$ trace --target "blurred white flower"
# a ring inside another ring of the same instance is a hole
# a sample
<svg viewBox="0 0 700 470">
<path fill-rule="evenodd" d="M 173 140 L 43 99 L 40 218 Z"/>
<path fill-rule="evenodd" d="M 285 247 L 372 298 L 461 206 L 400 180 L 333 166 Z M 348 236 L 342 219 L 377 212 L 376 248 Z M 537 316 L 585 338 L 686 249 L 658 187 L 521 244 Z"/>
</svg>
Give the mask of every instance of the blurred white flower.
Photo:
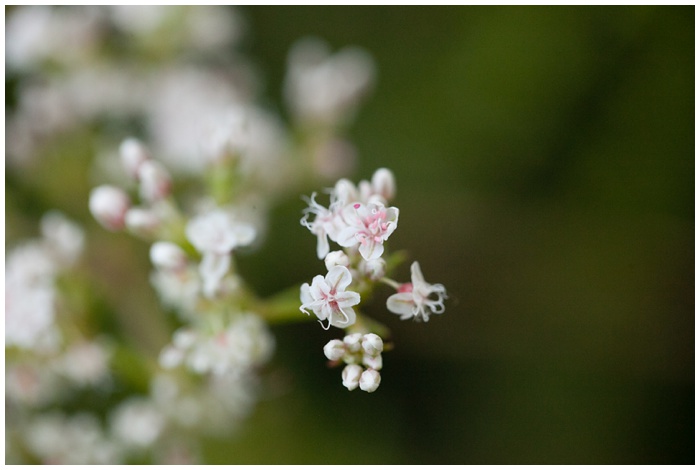
<svg viewBox="0 0 700 470">
<path fill-rule="evenodd" d="M 187 238 L 192 244 L 203 256 L 199 268 L 203 283 L 203 292 L 208 297 L 213 297 L 216 293 L 224 276 L 228 271 L 231 262 L 230 253 L 234 248 L 251 244 L 256 236 L 256 229 L 251 225 L 237 220 L 232 213 L 221 209 L 215 209 L 198 216 L 189 221 L 185 230 Z"/>
<path fill-rule="evenodd" d="M 374 63 L 368 53 L 358 48 L 346 48 L 332 55 L 326 43 L 315 38 L 305 38 L 293 45 L 288 56 L 288 71 L 285 80 L 285 97 L 294 116 L 302 122 L 330 126 L 341 125 L 354 116 L 356 108 L 372 86 L 374 81 Z"/>
<path fill-rule="evenodd" d="M 172 368 L 183 364 L 195 372 L 202 374 L 211 372 L 215 375 L 230 374 L 244 374 L 251 369 L 262 365 L 269 360 L 274 349 L 274 339 L 270 333 L 265 322 L 255 314 L 249 313 L 241 313 L 236 316 L 225 329 L 217 331 L 201 331 L 185 327 L 177 331 L 173 337 L 173 343 L 167 346 L 161 351 L 160 362 L 164 368 Z"/>
<path fill-rule="evenodd" d="M 163 430 L 165 424 L 165 420 L 152 401 L 146 398 L 131 398 L 121 404 L 112 413 L 110 417 L 111 429 L 113 435 L 121 442 L 128 447 L 146 448 L 154 444 Z"/>
<path fill-rule="evenodd" d="M 129 197 L 122 189 L 115 186 L 103 185 L 92 189 L 90 193 L 89 202 L 89 208 L 91 213 L 99 223 L 109 230 L 114 231 L 121 230 L 125 225 L 125 216 L 131 204 Z"/>
</svg>

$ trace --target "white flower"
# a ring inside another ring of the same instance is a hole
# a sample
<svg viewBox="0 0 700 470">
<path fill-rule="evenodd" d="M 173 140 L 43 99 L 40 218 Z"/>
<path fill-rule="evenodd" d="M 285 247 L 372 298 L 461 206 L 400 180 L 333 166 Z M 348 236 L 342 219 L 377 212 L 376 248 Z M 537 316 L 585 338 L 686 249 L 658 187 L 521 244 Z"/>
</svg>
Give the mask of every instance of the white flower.
<svg viewBox="0 0 700 470">
<path fill-rule="evenodd" d="M 55 309 L 54 304 L 56 295 L 53 284 L 43 279 L 39 282 L 33 281 L 25 276 L 12 266 L 14 263 L 9 262 L 5 274 L 5 338 L 6 346 L 14 345 L 25 349 L 37 349 L 41 341 L 56 333 L 54 321 L 55 315 Z"/>
<path fill-rule="evenodd" d="M 345 328 L 355 323 L 355 313 L 352 307 L 360 303 L 360 295 L 355 292 L 345 290 L 352 281 L 352 277 L 348 269 L 343 266 L 334 266 L 325 277 L 318 275 L 314 278 L 311 285 L 304 283 L 301 287 L 301 311 L 308 314 L 307 309 L 311 309 L 321 322 L 328 319 L 328 325 L 323 329 L 328 329 L 331 325 L 341 328 Z"/>
<path fill-rule="evenodd" d="M 113 186 L 103 185 L 92 189 L 89 199 L 89 208 L 92 214 L 99 223 L 109 230 L 114 231 L 124 228 L 125 220 L 125 215 L 130 206 L 130 201 L 128 195 L 121 189 Z"/>
<path fill-rule="evenodd" d="M 365 260 L 371 260 L 379 258 L 384 252 L 383 244 L 397 227 L 399 211 L 396 207 L 385 208 L 382 203 L 372 203 L 366 204 L 356 203 L 352 206 L 355 212 L 346 212 L 345 219 L 349 225 L 337 235 L 337 243 L 344 247 L 352 247 L 360 244 L 359 252 Z"/>
<path fill-rule="evenodd" d="M 41 223 L 41 230 L 43 238 L 47 245 L 52 258 L 62 267 L 69 267 L 76 261 L 83 249 L 85 236 L 83 230 L 76 224 L 65 217 L 62 213 L 55 211 L 51 211 L 42 216 Z"/>
<path fill-rule="evenodd" d="M 429 284 L 425 281 L 418 262 L 416 261 L 411 266 L 411 284 L 405 284 L 399 288 L 399 292 L 390 296 L 387 300 L 387 308 L 392 312 L 400 315 L 402 320 L 413 318 L 427 322 L 431 313 L 436 314 L 441 314 L 445 311 L 444 300 L 447 296 L 445 287 L 441 284 Z"/>
<path fill-rule="evenodd" d="M 318 238 L 317 243 L 317 255 L 319 259 L 324 259 L 329 252 L 329 245 L 328 238 L 334 241 L 339 229 L 337 214 L 332 203 L 330 209 L 322 206 L 314 200 L 317 193 L 313 193 L 311 197 L 308 201 L 309 207 L 303 210 L 304 214 L 300 223 L 311 231 Z M 308 219 L 310 214 L 316 216 L 311 223 Z"/>
<path fill-rule="evenodd" d="M 236 247 L 250 244 L 254 240 L 256 233 L 255 228 L 249 224 L 236 221 L 230 213 L 220 209 L 217 209 L 196 217 L 187 224 L 186 235 L 188 239 L 203 256 L 199 269 L 202 277 L 204 294 L 208 297 L 213 297 L 216 293 L 224 276 L 230 267 L 230 252 Z"/>
<path fill-rule="evenodd" d="M 173 342 L 162 350 L 159 360 L 161 365 L 167 369 L 174 368 L 183 363 L 192 371 L 202 374 L 211 372 L 218 376 L 231 373 L 241 375 L 255 367 L 262 365 L 270 358 L 274 349 L 274 340 L 265 323 L 259 316 L 251 313 L 242 313 L 224 329 L 213 331 L 198 331 L 188 328 L 183 328 L 176 331 L 173 336 Z"/>
<path fill-rule="evenodd" d="M 374 392 L 378 387 L 381 381 L 381 377 L 378 371 L 371 369 L 366 369 L 361 375 L 359 381 L 359 385 L 360 389 L 369 393 Z"/>
<path fill-rule="evenodd" d="M 99 343 L 95 342 L 82 342 L 72 346 L 58 361 L 56 365 L 59 371 L 68 378 L 77 383 L 83 385 L 94 385 L 108 377 L 109 371 L 109 361 L 111 353 L 106 347 Z"/>
<path fill-rule="evenodd" d="M 288 73 L 285 79 L 285 97 L 293 114 L 302 121 L 307 122 L 321 123 L 331 126 L 341 123 L 352 116 L 358 104 L 371 87 L 374 79 L 374 65 L 370 56 L 364 51 L 357 48 L 347 48 L 331 56 L 326 44 L 314 38 L 306 38 L 297 43 L 290 49 L 288 64 Z"/>
<path fill-rule="evenodd" d="M 132 398 L 122 404 L 111 414 L 111 421 L 112 431 L 116 437 L 126 445 L 145 448 L 151 446 L 159 437 L 165 425 L 165 420 L 163 415 L 158 411 L 153 402 L 147 399 L 139 398 Z"/>
</svg>

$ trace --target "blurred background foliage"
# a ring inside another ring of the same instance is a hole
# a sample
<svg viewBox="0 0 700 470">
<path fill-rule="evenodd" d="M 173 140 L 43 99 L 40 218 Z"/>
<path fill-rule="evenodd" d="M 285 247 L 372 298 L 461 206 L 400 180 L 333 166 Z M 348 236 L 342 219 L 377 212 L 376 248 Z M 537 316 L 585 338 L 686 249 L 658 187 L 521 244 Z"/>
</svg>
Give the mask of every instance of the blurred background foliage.
<svg viewBox="0 0 700 470">
<path fill-rule="evenodd" d="M 315 35 L 328 41 L 334 49 L 355 44 L 369 50 L 378 65 L 378 84 L 350 132 L 361 158 L 352 179 L 369 178 L 376 167 L 390 167 L 396 174 L 401 222 L 389 245 L 420 261 L 427 281 L 444 283 L 450 296 L 446 313 L 425 324 L 411 324 L 387 312 L 379 295 L 367 312 L 390 325 L 396 349 L 384 355 L 383 383 L 375 394 L 350 393 L 341 386 L 337 370 L 326 369 L 321 347 L 335 335 L 309 323 L 274 327 L 278 347 L 268 378 L 267 396 L 236 436 L 208 441 L 206 456 L 209 463 L 279 464 L 691 464 L 694 457 L 694 7 L 240 7 L 250 29 L 244 48 L 262 73 L 269 104 L 282 111 L 281 88 L 289 46 L 300 37 Z M 86 197 L 93 184 L 88 170 L 97 139 L 89 129 L 67 135 L 61 145 L 50 148 L 30 177 L 6 174 L 6 246 L 36 232 L 36 219 L 48 209 L 59 208 L 88 229 L 88 262 L 112 307 L 101 324 L 117 329 L 147 354 L 155 354 L 167 341 L 158 303 L 148 283 L 148 246 L 125 235 L 104 232 L 89 216 Z M 313 256 L 316 241 L 298 222 L 304 203 L 294 197 L 273 211 L 268 237 L 262 249 L 237 260 L 244 276 L 263 296 L 311 279 L 320 266 Z M 408 263 L 395 276 L 408 281 Z M 6 78 L 10 107 L 14 81 Z"/>
</svg>

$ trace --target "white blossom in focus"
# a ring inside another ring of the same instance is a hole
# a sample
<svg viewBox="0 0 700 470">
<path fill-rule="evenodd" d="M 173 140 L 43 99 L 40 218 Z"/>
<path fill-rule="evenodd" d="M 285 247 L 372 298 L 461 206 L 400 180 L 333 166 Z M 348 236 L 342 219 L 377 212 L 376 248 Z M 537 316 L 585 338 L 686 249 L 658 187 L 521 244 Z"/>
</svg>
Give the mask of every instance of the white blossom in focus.
<svg viewBox="0 0 700 470">
<path fill-rule="evenodd" d="M 311 309 L 318 318 L 319 322 L 328 321 L 324 329 L 328 329 L 331 325 L 340 328 L 346 328 L 355 323 L 356 316 L 352 307 L 360 302 L 360 295 L 355 292 L 345 290 L 352 281 L 352 277 L 348 269 L 343 266 L 334 266 L 325 277 L 318 275 L 314 278 L 311 285 L 304 283 L 301 287 L 301 305 L 300 310 L 308 315 L 307 309 Z"/>
<path fill-rule="evenodd" d="M 397 293 L 390 296 L 387 300 L 387 308 L 392 312 L 399 315 L 402 320 L 414 318 L 418 321 L 428 322 L 430 314 L 441 314 L 445 311 L 444 301 L 447 297 L 445 287 L 441 284 L 430 284 L 425 281 L 418 262 L 412 262 L 411 269 L 411 283 L 402 285 Z"/>
<path fill-rule="evenodd" d="M 385 208 L 381 203 L 372 203 L 365 205 L 357 202 L 353 206 L 355 212 L 345 218 L 349 226 L 340 231 L 337 237 L 337 243 L 344 247 L 352 247 L 359 244 L 359 251 L 365 260 L 371 260 L 379 258 L 384 252 L 383 244 L 396 229 L 400 210 L 394 207 Z"/>
</svg>

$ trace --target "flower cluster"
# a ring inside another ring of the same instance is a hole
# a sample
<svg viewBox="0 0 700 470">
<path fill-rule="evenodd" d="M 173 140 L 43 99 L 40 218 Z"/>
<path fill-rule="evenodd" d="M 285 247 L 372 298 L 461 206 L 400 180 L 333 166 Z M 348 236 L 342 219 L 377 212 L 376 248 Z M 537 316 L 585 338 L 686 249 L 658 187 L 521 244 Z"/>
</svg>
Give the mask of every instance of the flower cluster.
<svg viewBox="0 0 700 470">
<path fill-rule="evenodd" d="M 316 193 L 306 200 L 308 204 L 300 223 L 317 237 L 317 257 L 324 260 L 328 274 L 315 276 L 311 284 L 303 283 L 300 290 L 301 311 L 308 315 L 313 312 L 326 330 L 332 326 L 353 332 L 342 341 L 333 339 L 324 350 L 332 365 L 339 365 L 341 358 L 347 365 L 343 372 L 343 384 L 351 391 L 359 385 L 365 391 L 375 391 L 380 381 L 382 339 L 371 328 L 386 330 L 375 322 L 365 318 L 356 310 L 361 305 L 363 292 L 369 294 L 380 281 L 398 291 L 386 300 L 387 309 L 401 318 L 427 322 L 430 315 L 443 313 L 446 290 L 442 284 L 427 284 L 416 261 L 411 266 L 411 282 L 401 284 L 387 277 L 387 265 L 384 244 L 397 228 L 399 209 L 388 205 L 396 191 L 394 175 L 390 170 L 382 168 L 375 172 L 370 181 L 363 180 L 356 186 L 347 179 L 341 179 L 329 191 L 330 202 L 327 208 L 316 201 Z M 330 241 L 340 246 L 342 250 L 330 251 Z M 357 356 L 361 342 L 364 356 Z M 369 368 L 363 371 L 360 362 Z"/>
<path fill-rule="evenodd" d="M 44 163 L 39 156 L 48 148 L 65 146 L 64 154 L 98 143 L 97 154 L 84 157 L 94 183 L 87 202 L 79 195 L 84 216 L 98 222 L 79 226 L 55 211 L 41 219 L 41 237 L 8 249 L 5 277 L 6 406 L 8 413 L 7 461 L 67 464 L 154 463 L 194 463 L 200 458 L 196 435 L 229 433 L 249 415 L 256 402 L 275 349 L 271 327 L 278 322 L 318 320 L 326 331 L 332 326 L 346 330 L 343 339 L 332 340 L 323 349 L 332 366 L 342 366 L 343 386 L 374 393 L 381 381 L 382 353 L 389 349 L 387 328 L 361 312 L 364 302 L 381 282 L 397 290 L 387 301 L 387 308 L 402 317 L 426 321 L 444 310 L 445 287 L 426 283 L 416 262 L 411 267 L 411 283 L 400 284 L 388 277 L 397 262 L 388 252 L 388 241 L 398 227 L 399 209 L 391 204 L 397 192 L 393 172 L 382 168 L 357 185 L 341 176 L 352 170 L 357 154 L 345 132 L 374 82 L 375 67 L 368 53 L 352 46 L 333 53 L 320 39 L 302 39 L 291 47 L 283 86 L 289 123 L 261 103 L 254 63 L 235 51 L 245 25 L 234 8 L 177 6 L 43 7 L 13 7 L 7 21 L 7 64 L 13 96 L 7 111 L 7 166 L 22 194 L 41 187 L 29 170 Z M 316 255 L 326 269 L 307 283 L 262 298 L 244 277 L 236 262 L 264 243 L 270 208 L 310 188 L 333 183 L 326 206 L 312 193 L 300 223 L 316 237 Z M 99 236 L 93 239 L 82 229 L 113 231 L 115 244 L 127 233 L 145 242 L 142 259 L 124 263 L 130 268 L 147 265 L 150 273 L 129 271 L 129 275 L 152 285 L 167 315 L 156 315 L 151 305 L 152 343 L 143 348 L 116 327 L 133 305 L 113 267 L 122 261 L 104 255 Z M 88 238 L 97 263 L 77 264 Z"/>
</svg>

